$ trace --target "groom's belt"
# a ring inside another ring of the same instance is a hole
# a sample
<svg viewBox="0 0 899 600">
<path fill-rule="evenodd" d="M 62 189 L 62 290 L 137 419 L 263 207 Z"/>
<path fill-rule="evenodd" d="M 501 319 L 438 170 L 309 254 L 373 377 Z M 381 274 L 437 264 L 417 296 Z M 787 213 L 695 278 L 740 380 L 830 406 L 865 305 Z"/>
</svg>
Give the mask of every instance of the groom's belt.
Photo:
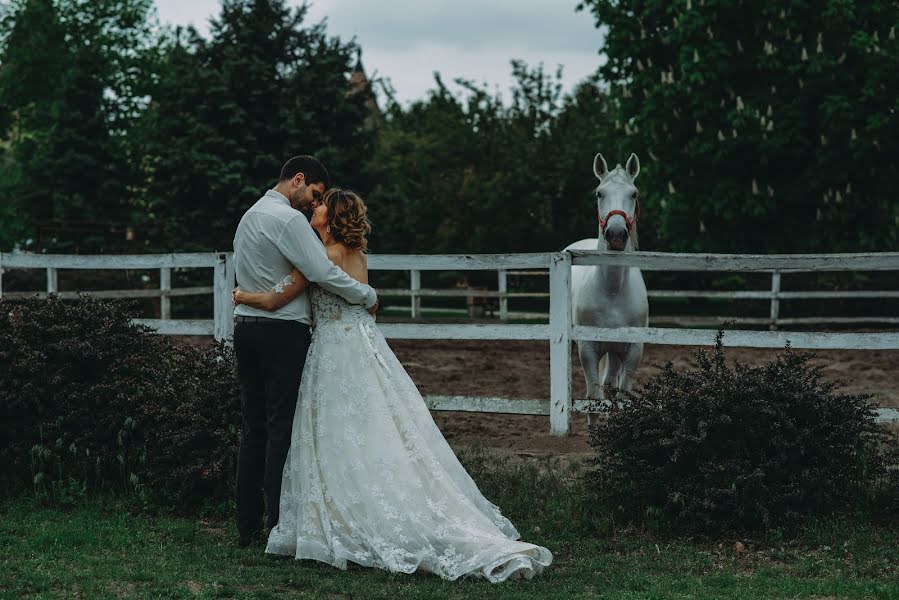
<svg viewBox="0 0 899 600">
<path fill-rule="evenodd" d="M 271 318 L 267 317 L 245 316 L 235 316 L 235 322 L 238 323 L 299 323 L 299 321 Z"/>
</svg>

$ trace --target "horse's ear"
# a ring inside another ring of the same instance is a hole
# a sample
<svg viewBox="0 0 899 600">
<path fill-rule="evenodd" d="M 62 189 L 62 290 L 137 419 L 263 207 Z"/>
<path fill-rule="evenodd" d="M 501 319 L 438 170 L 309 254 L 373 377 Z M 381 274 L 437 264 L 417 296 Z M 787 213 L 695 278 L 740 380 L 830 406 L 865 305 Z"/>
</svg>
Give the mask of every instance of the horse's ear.
<svg viewBox="0 0 899 600">
<path fill-rule="evenodd" d="M 625 167 L 626 171 L 633 181 L 639 175 L 640 168 L 639 160 L 636 154 L 632 153 L 629 158 L 627 162 Z"/>
<path fill-rule="evenodd" d="M 608 174 L 608 167 L 606 162 L 601 153 L 597 153 L 594 159 L 593 167 L 594 173 L 597 178 L 601 180 Z"/>
</svg>

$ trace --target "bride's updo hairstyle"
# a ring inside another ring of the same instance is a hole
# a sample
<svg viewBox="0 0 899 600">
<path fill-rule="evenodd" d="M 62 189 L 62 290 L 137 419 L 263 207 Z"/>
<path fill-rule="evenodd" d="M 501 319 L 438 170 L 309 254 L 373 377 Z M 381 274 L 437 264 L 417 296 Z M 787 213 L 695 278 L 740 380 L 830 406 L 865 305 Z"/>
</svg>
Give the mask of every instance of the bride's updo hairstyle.
<svg viewBox="0 0 899 600">
<path fill-rule="evenodd" d="M 366 207 L 361 198 L 354 192 L 337 188 L 332 188 L 326 191 L 322 200 L 327 208 L 328 214 L 327 219 L 330 232 L 334 239 L 352 249 L 363 251 L 367 248 L 367 235 L 372 229 L 366 215 Z"/>
</svg>

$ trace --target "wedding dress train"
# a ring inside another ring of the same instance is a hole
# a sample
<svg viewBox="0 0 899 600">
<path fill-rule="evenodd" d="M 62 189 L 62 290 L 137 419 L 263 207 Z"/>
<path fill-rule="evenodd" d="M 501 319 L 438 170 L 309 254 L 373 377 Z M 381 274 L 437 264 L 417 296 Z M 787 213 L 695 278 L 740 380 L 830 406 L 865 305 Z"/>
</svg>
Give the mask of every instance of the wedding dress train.
<svg viewBox="0 0 899 600">
<path fill-rule="evenodd" d="M 399 572 L 427 571 L 451 581 L 465 575 L 478 575 L 496 583 L 511 578 L 530 578 L 553 561 L 549 549 L 520 541 L 515 527 L 482 495 L 441 434 L 418 391 L 366 310 L 316 286 L 310 290 L 315 325 L 293 424 L 291 447 L 283 473 L 279 523 L 270 533 L 266 552 L 321 561 L 345 570 L 347 562 Z"/>
</svg>

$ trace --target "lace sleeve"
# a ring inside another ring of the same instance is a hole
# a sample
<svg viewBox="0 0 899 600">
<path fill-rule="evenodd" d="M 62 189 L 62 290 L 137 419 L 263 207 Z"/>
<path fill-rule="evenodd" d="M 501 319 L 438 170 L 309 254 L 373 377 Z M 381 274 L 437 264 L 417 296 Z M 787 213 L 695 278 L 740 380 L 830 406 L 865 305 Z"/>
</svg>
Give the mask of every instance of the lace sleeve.
<svg viewBox="0 0 899 600">
<path fill-rule="evenodd" d="M 286 288 L 294 284 L 296 280 L 293 274 L 288 274 L 277 283 L 275 285 L 273 288 L 273 292 L 277 294 L 283 294 Z"/>
<path fill-rule="evenodd" d="M 273 311 L 285 306 L 297 297 L 308 286 L 308 281 L 295 267 L 294 270 L 276 283 L 269 292 L 249 292 L 242 290 L 235 292 L 235 302 L 239 304 L 245 304 L 262 310 Z"/>
</svg>

